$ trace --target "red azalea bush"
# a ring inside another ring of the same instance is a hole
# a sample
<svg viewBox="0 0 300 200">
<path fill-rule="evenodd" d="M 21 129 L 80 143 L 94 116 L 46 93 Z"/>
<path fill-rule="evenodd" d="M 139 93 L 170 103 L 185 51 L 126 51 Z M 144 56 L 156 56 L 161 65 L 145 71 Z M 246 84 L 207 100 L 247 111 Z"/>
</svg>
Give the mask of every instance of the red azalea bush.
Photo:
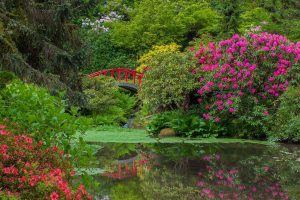
<svg viewBox="0 0 300 200">
<path fill-rule="evenodd" d="M 46 148 L 43 146 L 43 142 L 37 142 L 31 138 L 28 134 L 24 135 L 15 135 L 8 131 L 6 126 L 0 124 L 0 193 L 5 194 L 8 196 L 15 196 L 21 199 L 47 199 L 51 200 L 62 199 L 91 199 L 91 197 L 86 191 L 83 185 L 80 185 L 77 191 L 73 189 L 69 182 L 74 173 L 71 165 L 63 151 L 55 146 L 51 148 Z"/>
<path fill-rule="evenodd" d="M 200 96 L 198 103 L 205 103 L 207 111 L 203 116 L 204 119 L 213 119 L 218 122 L 221 116 L 225 114 L 234 113 L 238 112 L 240 103 L 245 99 L 253 101 L 251 103 L 264 105 L 278 98 L 294 80 L 299 80 L 299 75 L 295 73 L 299 70 L 300 50 L 300 42 L 296 43 L 292 43 L 285 37 L 280 35 L 265 33 L 258 34 L 250 33 L 245 36 L 234 35 L 231 39 L 222 41 L 218 43 L 210 43 L 206 46 L 201 46 L 195 55 L 199 61 L 199 66 L 195 72 L 199 72 L 199 80 L 200 86 L 197 92 Z M 268 109 L 261 114 L 268 115 Z"/>
</svg>

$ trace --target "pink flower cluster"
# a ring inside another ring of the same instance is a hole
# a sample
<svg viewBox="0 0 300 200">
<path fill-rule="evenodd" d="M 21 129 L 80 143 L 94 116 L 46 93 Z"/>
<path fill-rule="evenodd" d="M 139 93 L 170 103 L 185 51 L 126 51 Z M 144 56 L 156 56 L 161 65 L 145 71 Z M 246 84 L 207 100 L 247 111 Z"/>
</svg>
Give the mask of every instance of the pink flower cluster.
<svg viewBox="0 0 300 200">
<path fill-rule="evenodd" d="M 259 101 L 264 101 L 268 99 L 273 99 L 278 97 L 287 89 L 289 82 L 294 76 L 291 71 L 296 68 L 300 68 L 299 62 L 300 58 L 300 42 L 294 43 L 288 41 L 286 37 L 280 35 L 265 33 L 257 34 L 251 33 L 246 36 L 235 35 L 230 39 L 221 41 L 217 44 L 212 42 L 205 46 L 201 46 L 195 55 L 199 62 L 199 66 L 197 70 L 199 74 L 199 80 L 200 86 L 197 92 L 201 96 L 198 100 L 199 103 L 205 102 L 209 103 L 206 107 L 208 111 L 203 117 L 208 120 L 213 117 L 207 113 L 215 114 L 227 111 L 231 113 L 238 111 L 238 98 L 242 98 L 245 95 L 250 95 Z M 209 100 L 205 101 L 207 96 L 211 96 Z"/>
</svg>

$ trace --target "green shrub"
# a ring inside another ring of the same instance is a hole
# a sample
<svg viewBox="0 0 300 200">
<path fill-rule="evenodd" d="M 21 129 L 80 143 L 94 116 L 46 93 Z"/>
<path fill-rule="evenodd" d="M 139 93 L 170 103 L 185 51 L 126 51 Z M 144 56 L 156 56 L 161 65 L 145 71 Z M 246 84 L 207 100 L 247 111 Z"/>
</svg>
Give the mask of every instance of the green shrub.
<svg viewBox="0 0 300 200">
<path fill-rule="evenodd" d="M 154 135 L 158 135 L 160 131 L 165 128 L 170 128 L 175 129 L 176 135 L 186 137 L 203 137 L 201 138 L 215 137 L 222 132 L 223 129 L 219 126 L 213 123 L 214 122 L 205 121 L 201 118 L 199 116 L 188 113 L 184 113 L 180 111 L 171 111 L 155 115 L 151 120 L 148 126 L 147 125 L 147 130 L 150 134 Z"/>
<path fill-rule="evenodd" d="M 95 125 L 119 125 L 126 122 L 129 115 L 132 109 L 136 103 L 136 97 L 126 93 L 116 86 L 113 86 L 114 80 L 109 77 L 99 76 L 101 77 L 87 78 L 83 79 L 84 92 L 87 97 L 87 104 L 86 108 L 92 113 L 93 119 Z"/>
<path fill-rule="evenodd" d="M 272 21 L 271 16 L 272 18 L 271 13 L 270 13 L 266 10 L 263 8 L 258 7 L 253 9 L 248 10 L 241 14 L 241 19 L 242 23 L 240 25 L 240 30 L 243 34 L 246 30 L 250 30 L 250 28 L 263 25 L 260 22 L 269 23 Z"/>
<path fill-rule="evenodd" d="M 300 142 L 300 88 L 299 86 L 297 87 L 290 87 L 280 98 L 280 105 L 277 111 L 274 116 L 272 116 L 270 123 L 271 130 L 268 135 L 271 140 L 279 141 L 292 142 Z"/>
<path fill-rule="evenodd" d="M 148 64 L 148 66 L 151 66 L 149 70 L 146 71 L 143 80 L 141 88 L 139 92 L 139 97 L 145 104 L 149 104 L 153 110 L 166 110 L 170 109 L 183 108 L 187 106 L 189 102 L 189 94 L 195 87 L 195 80 L 194 75 L 195 74 L 191 73 L 193 66 L 193 62 L 187 54 L 181 53 L 171 53 L 167 54 L 165 53 L 161 55 L 154 56 Z"/>
<path fill-rule="evenodd" d="M 151 117 L 151 106 L 148 104 L 141 104 L 139 109 L 138 110 L 135 114 L 135 116 L 133 120 L 133 125 L 132 123 L 133 128 L 145 128 L 149 122 L 149 121 Z"/>
<path fill-rule="evenodd" d="M 274 109 L 269 109 L 275 106 L 271 104 L 275 102 L 269 102 L 264 105 L 259 102 L 256 102 L 256 98 L 248 95 L 246 96 L 236 98 L 235 102 L 238 106 L 238 112 L 234 113 L 228 113 L 221 116 L 221 122 L 222 126 L 226 127 L 227 133 L 226 131 L 226 136 L 231 137 L 235 137 L 249 139 L 266 139 L 267 137 L 266 133 L 269 129 L 269 124 L 270 114 L 274 113 Z"/>
<path fill-rule="evenodd" d="M 6 84 L 10 83 L 15 77 L 13 73 L 6 71 L 0 71 L 0 89 L 1 89 L 5 88 Z"/>
<path fill-rule="evenodd" d="M 138 61 L 140 65 L 139 66 L 139 67 L 135 70 L 139 72 L 143 72 L 148 68 L 151 61 L 151 60 L 159 55 L 166 54 L 175 53 L 179 53 L 180 51 L 181 46 L 175 43 L 169 43 L 171 44 L 163 45 L 155 45 L 146 53 L 140 56 L 139 60 Z"/>
<path fill-rule="evenodd" d="M 66 111 L 66 103 L 58 97 L 51 96 L 47 90 L 32 84 L 26 84 L 18 80 L 14 80 L 3 89 L 0 94 L 0 120 L 8 119 L 18 124 L 22 129 L 31 133 L 36 140 L 43 140 L 46 145 L 57 145 L 61 147 L 66 151 L 69 152 L 70 148 L 70 141 L 75 138 L 76 131 L 84 131 L 89 122 L 81 118 L 75 117 L 78 109 L 72 108 L 68 114 Z"/>
<path fill-rule="evenodd" d="M 20 199 L 15 196 L 11 195 L 11 196 L 4 194 L 1 192 L 0 193 L 0 199 L 3 200 L 16 200 Z"/>
</svg>

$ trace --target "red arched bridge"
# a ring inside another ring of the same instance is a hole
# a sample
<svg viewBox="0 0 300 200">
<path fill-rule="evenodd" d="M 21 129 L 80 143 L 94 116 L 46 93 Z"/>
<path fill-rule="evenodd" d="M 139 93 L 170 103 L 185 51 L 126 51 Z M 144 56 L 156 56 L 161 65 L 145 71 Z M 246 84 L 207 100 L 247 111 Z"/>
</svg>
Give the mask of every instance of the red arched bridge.
<svg viewBox="0 0 300 200">
<path fill-rule="evenodd" d="M 131 91 L 137 92 L 139 86 L 141 86 L 142 80 L 144 76 L 144 73 L 140 73 L 134 70 L 127 68 L 113 68 L 111 69 L 105 69 L 88 75 L 89 79 L 90 78 L 103 75 L 104 76 L 109 76 L 113 78 L 118 81 L 115 84 L 120 87 L 127 89 Z"/>
<path fill-rule="evenodd" d="M 134 177 L 138 175 L 138 174 L 143 175 L 145 171 L 149 171 L 152 167 L 154 160 L 155 157 L 156 159 L 156 155 L 147 154 L 145 153 L 141 153 L 134 157 L 125 160 L 121 160 L 113 161 L 109 167 L 109 170 L 101 174 L 102 176 L 109 177 L 113 179 L 124 179 Z"/>
</svg>

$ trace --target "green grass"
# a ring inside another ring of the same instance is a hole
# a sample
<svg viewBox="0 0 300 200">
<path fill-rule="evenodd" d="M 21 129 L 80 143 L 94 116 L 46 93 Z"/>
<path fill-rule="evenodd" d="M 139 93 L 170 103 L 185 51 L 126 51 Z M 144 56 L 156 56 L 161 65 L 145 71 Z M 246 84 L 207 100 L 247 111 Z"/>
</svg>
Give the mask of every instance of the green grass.
<svg viewBox="0 0 300 200">
<path fill-rule="evenodd" d="M 267 144 L 271 144 L 265 141 L 247 140 L 240 139 L 220 138 L 211 138 L 197 139 L 193 139 L 174 137 L 160 138 L 162 139 L 150 137 L 145 130 L 133 129 L 120 128 L 116 127 L 112 127 L 102 126 L 104 127 L 99 127 L 92 129 L 88 131 L 82 136 L 85 141 L 91 143 L 158 143 L 156 142 L 165 143 L 246 143 Z"/>
</svg>

